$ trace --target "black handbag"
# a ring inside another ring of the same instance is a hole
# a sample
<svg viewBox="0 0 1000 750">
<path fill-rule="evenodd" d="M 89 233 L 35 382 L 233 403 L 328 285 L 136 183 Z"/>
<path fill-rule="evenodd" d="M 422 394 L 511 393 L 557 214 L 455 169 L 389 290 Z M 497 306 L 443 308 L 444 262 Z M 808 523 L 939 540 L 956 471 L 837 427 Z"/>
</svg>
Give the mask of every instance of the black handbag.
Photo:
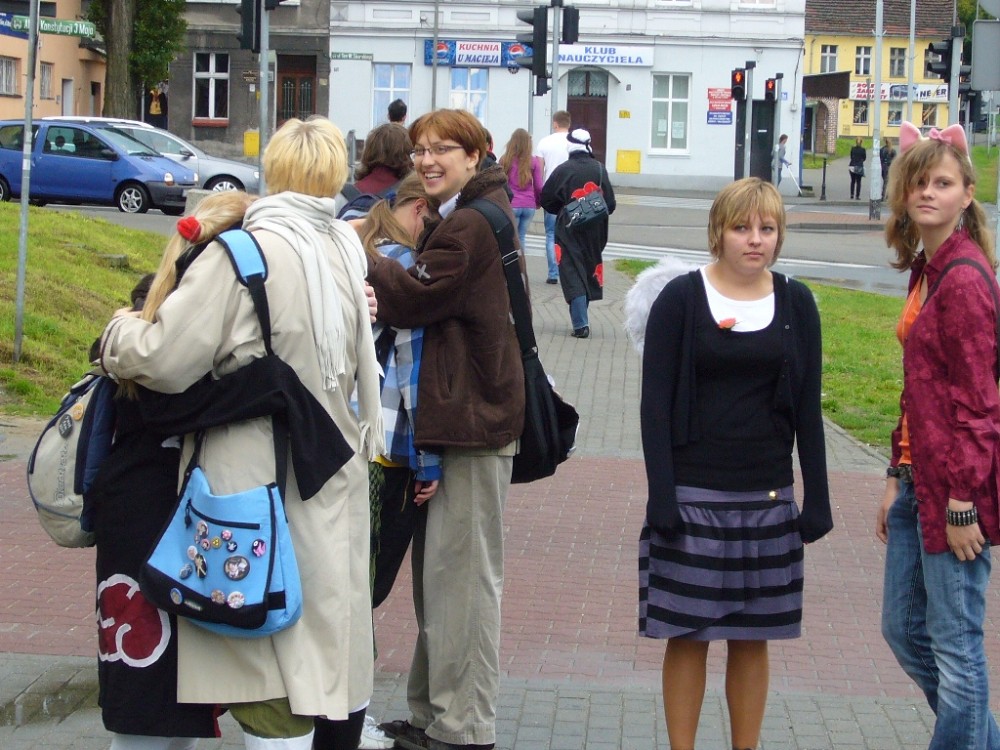
<svg viewBox="0 0 1000 750">
<path fill-rule="evenodd" d="M 504 212 L 492 202 L 480 198 L 470 202 L 468 206 L 480 212 L 489 222 L 497 239 L 507 284 L 514 321 L 524 369 L 525 391 L 525 411 L 524 426 L 517 453 L 513 462 L 512 483 L 525 483 L 552 476 L 559 464 L 566 460 L 574 449 L 579 417 L 578 412 L 555 391 L 540 361 L 529 313 L 529 305 L 518 261 L 519 255 L 514 245 L 514 227 Z"/>
<path fill-rule="evenodd" d="M 609 216 L 609 211 L 601 187 L 601 167 L 598 163 L 598 178 L 596 184 L 596 189 L 567 203 L 563 209 L 565 216 L 565 227 L 570 228 L 583 226 L 599 218 Z"/>
</svg>

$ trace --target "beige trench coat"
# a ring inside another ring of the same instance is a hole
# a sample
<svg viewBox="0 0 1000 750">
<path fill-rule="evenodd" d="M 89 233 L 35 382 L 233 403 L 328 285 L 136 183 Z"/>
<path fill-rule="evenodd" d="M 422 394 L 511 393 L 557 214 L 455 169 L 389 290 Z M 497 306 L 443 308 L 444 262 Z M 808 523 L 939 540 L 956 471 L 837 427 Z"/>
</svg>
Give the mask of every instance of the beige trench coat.
<svg viewBox="0 0 1000 750">
<path fill-rule="evenodd" d="M 370 699 L 373 683 L 373 639 L 369 576 L 370 515 L 366 458 L 359 453 L 312 498 L 302 503 L 289 462 L 286 509 L 301 576 L 304 603 L 301 621 L 272 637 L 255 639 L 223 638 L 180 619 L 178 697 L 181 702 L 223 703 L 247 702 L 288 696 L 294 713 L 342 719 Z M 209 371 L 221 377 L 265 353 L 250 293 L 237 280 L 224 248 L 212 243 L 189 268 L 178 288 L 164 302 L 153 325 L 131 317 L 111 321 L 104 334 L 102 364 L 109 372 L 161 392 L 180 393 Z M 344 310 L 344 329 L 348 337 L 346 374 L 339 376 L 336 391 L 324 391 L 315 348 L 303 268 L 294 250 L 275 233 L 255 232 L 267 259 L 269 274 L 266 284 L 272 322 L 273 351 L 295 370 L 306 387 L 324 404 L 350 445 L 359 451 L 360 429 L 350 403 L 358 363 L 353 339 L 359 317 L 368 311 L 353 308 L 348 275 L 331 246 L 329 256 Z M 270 419 L 261 419 L 214 429 L 207 434 L 201 464 L 215 494 L 233 493 L 275 480 Z M 186 464 L 192 442 L 189 436 L 182 465 Z"/>
</svg>

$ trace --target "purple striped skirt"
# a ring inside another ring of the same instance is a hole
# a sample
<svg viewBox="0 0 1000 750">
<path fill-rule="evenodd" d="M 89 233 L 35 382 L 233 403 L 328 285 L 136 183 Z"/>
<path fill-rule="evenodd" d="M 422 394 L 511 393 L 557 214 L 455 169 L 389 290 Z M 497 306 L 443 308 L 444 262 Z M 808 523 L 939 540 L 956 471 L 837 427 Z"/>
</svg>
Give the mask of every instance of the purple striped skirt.
<svg viewBox="0 0 1000 750">
<path fill-rule="evenodd" d="M 650 638 L 682 637 L 697 640 L 768 640 L 800 637 L 803 581 L 803 546 L 798 529 L 798 511 L 791 486 L 772 491 L 732 492 L 680 486 L 675 489 L 684 529 L 669 540 L 644 523 L 639 543 L 639 633 Z"/>
</svg>

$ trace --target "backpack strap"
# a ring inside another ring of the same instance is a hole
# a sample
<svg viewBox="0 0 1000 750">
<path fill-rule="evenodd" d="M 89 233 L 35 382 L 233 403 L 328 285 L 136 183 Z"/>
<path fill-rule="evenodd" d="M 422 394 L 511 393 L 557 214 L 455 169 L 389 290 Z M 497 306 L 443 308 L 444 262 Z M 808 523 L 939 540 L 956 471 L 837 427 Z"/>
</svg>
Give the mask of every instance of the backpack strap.
<svg viewBox="0 0 1000 750">
<path fill-rule="evenodd" d="M 249 232 L 243 229 L 232 229 L 219 234 L 215 239 L 225 248 L 239 282 L 248 288 L 262 331 L 262 337 L 267 355 L 274 356 L 271 344 L 271 325 L 268 300 L 264 284 L 268 275 L 266 258 L 256 238 Z M 289 426 L 284 418 L 272 413 L 273 439 L 275 458 L 276 481 L 284 501 L 287 476 L 287 463 L 289 436 Z M 196 436 L 195 447 L 186 471 L 186 478 L 196 465 L 204 438 L 204 431 L 199 431 Z"/>
<path fill-rule="evenodd" d="M 271 327 L 268 301 L 264 286 L 268 273 L 266 259 L 255 237 L 244 229 L 233 229 L 219 234 L 216 239 L 225 247 L 238 279 L 249 291 L 262 329 L 265 348 L 268 355 L 274 354 L 271 347 Z"/>
<path fill-rule="evenodd" d="M 967 265 L 975 268 L 984 279 L 993 297 L 997 319 L 995 326 L 995 333 L 997 341 L 997 351 L 996 372 L 1000 377 L 1000 300 L 996 288 L 996 278 L 987 272 L 981 264 L 970 258 L 956 258 L 945 265 L 935 282 L 928 290 L 925 301 L 930 298 L 949 270 L 958 265 Z"/>
<path fill-rule="evenodd" d="M 537 350 L 536 342 L 530 317 L 530 306 L 518 261 L 519 255 L 514 244 L 514 231 L 513 224 L 502 209 L 494 203 L 484 198 L 477 198 L 465 205 L 477 211 L 487 219 L 497 240 L 507 284 L 514 323 L 522 357 L 532 354 Z"/>
</svg>

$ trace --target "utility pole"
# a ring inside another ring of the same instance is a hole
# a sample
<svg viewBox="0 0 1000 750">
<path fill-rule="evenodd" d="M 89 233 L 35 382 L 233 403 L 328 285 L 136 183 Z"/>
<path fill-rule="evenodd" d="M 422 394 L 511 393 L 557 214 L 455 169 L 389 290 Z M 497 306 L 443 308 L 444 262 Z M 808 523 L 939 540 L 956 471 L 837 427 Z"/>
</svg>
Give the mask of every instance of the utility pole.
<svg viewBox="0 0 1000 750">
<path fill-rule="evenodd" d="M 959 123 L 959 90 L 965 29 L 964 25 L 957 24 L 951 27 L 951 64 L 949 82 L 949 124 Z"/>
<path fill-rule="evenodd" d="M 880 219 L 882 184 L 880 150 L 880 120 L 882 64 L 883 24 L 883 0 L 877 0 L 876 7 L 875 50 L 874 65 L 875 69 L 872 114 L 874 124 L 871 166 L 869 218 L 873 220 Z"/>
<path fill-rule="evenodd" d="M 912 110 L 913 106 L 914 90 L 915 50 L 915 32 L 916 0 L 910 0 L 910 18 L 908 48 L 907 87 L 906 121 L 913 123 Z"/>
<path fill-rule="evenodd" d="M 15 299 L 15 327 L 12 358 L 14 363 L 18 363 L 20 359 L 23 336 L 25 287 L 26 283 L 27 242 L 29 212 L 30 168 L 33 145 L 32 132 L 32 123 L 35 71 L 37 64 L 38 34 L 39 0 L 31 0 L 29 8 L 28 66 L 26 78 L 25 112 L 22 151 L 22 180 L 20 200 L 20 219 L 17 273 Z"/>
<path fill-rule="evenodd" d="M 559 76 L 558 72 L 559 62 L 560 31 L 561 11 L 564 0 L 551 0 L 551 6 L 553 10 L 551 61 L 551 79 L 550 118 L 559 108 Z"/>
<path fill-rule="evenodd" d="M 258 149 L 259 183 L 259 196 L 266 196 L 265 176 L 263 166 L 263 154 L 267 143 L 270 122 L 268 101 L 269 93 L 269 12 L 265 11 L 264 0 L 255 0 L 261 4 L 259 9 L 260 19 L 260 32 L 261 40 L 259 56 L 259 145 Z"/>
<path fill-rule="evenodd" d="M 744 131 L 744 152 L 743 156 L 744 162 L 743 174 L 744 178 L 751 176 L 750 170 L 751 156 L 751 141 L 753 106 L 753 71 L 756 66 L 756 60 L 749 60 L 745 62 L 746 78 L 746 101 Z"/>
</svg>

